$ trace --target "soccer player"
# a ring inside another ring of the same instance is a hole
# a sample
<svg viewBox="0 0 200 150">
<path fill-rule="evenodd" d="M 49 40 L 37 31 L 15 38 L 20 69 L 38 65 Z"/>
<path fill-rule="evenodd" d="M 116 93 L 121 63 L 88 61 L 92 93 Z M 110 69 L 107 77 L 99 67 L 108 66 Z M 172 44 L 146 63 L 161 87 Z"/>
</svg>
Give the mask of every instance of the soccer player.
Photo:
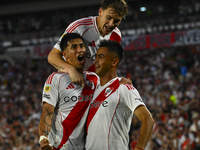
<svg viewBox="0 0 200 150">
<path fill-rule="evenodd" d="M 117 27 L 120 23 L 122 19 L 123 18 L 127 15 L 128 11 L 128 7 L 125 1 L 123 0 L 102 0 L 100 9 L 99 10 L 99 16 L 93 16 L 80 19 L 75 21 L 68 26 L 64 33 L 78 33 L 82 36 L 83 36 L 87 50 L 86 57 L 86 61 L 84 70 L 95 71 L 94 62 L 96 51 L 97 51 L 100 40 L 106 39 L 107 40 L 112 40 L 116 41 L 120 43 L 121 41 L 121 33 L 119 29 Z M 55 45 L 52 51 L 49 53 L 48 58 L 48 62 L 57 69 L 63 72 L 65 72 L 69 73 L 70 78 L 73 83 L 76 83 L 81 85 L 84 86 L 84 81 L 82 75 L 77 71 L 76 71 L 75 67 L 65 62 L 62 58 L 61 52 L 59 44 L 62 37 L 60 39 Z"/>
<path fill-rule="evenodd" d="M 48 78 L 45 83 L 43 91 L 43 96 L 42 100 L 43 104 L 43 108 L 40 120 L 39 127 L 39 132 L 40 138 L 39 142 L 42 150 L 79 150 L 84 149 L 85 139 L 85 127 L 86 117 L 88 113 L 90 101 L 92 100 L 93 93 L 96 87 L 98 77 L 92 72 L 83 72 L 84 62 L 85 64 L 86 50 L 82 36 L 76 33 L 69 33 L 64 35 L 60 43 L 60 47 L 62 51 L 62 54 L 65 59 L 67 63 L 74 67 L 81 75 L 82 73 L 86 82 L 84 89 L 81 85 L 74 84 L 71 80 L 68 73 L 60 72 L 60 71 L 52 73 Z"/>
<path fill-rule="evenodd" d="M 123 49 L 120 44 L 114 41 L 108 41 L 104 40 L 100 43 L 100 47 L 97 52 L 95 61 L 94 61 L 96 72 L 100 79 L 100 83 L 98 84 L 96 89 L 94 93 L 92 102 L 91 102 L 86 124 L 87 128 L 86 145 L 86 150 L 128 150 L 129 136 L 129 132 L 132 118 L 133 114 L 142 122 L 141 127 L 139 140 L 138 141 L 135 150 L 144 150 L 145 147 L 150 138 L 154 122 L 151 114 L 146 107 L 139 93 L 136 88 L 129 84 L 121 85 L 119 83 L 120 79 L 117 75 L 117 68 L 123 56 Z"/>
</svg>

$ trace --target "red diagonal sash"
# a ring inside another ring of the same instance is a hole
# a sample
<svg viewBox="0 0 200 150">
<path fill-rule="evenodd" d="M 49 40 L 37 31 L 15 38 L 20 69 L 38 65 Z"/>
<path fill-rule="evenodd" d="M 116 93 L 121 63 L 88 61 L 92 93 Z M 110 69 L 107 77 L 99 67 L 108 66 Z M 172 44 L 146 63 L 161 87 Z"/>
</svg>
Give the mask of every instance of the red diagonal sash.
<svg viewBox="0 0 200 150">
<path fill-rule="evenodd" d="M 69 114 L 66 119 L 62 122 L 63 128 L 63 137 L 61 142 L 57 149 L 59 150 L 63 145 L 64 144 L 68 141 L 68 139 L 79 123 L 81 119 L 88 107 L 90 103 L 91 99 L 91 98 L 87 96 L 89 96 L 93 94 L 97 84 L 97 77 L 95 76 L 89 75 L 91 76 L 87 76 L 88 81 L 89 80 L 93 80 L 95 87 L 93 90 L 88 87 L 87 85 L 83 88 L 82 93 L 82 95 L 85 100 L 86 96 L 85 98 L 86 95 L 88 99 L 87 100 L 79 101 L 78 101 Z"/>
<path fill-rule="evenodd" d="M 104 101 L 104 100 L 118 89 L 119 85 L 119 79 L 116 79 L 115 81 L 108 86 L 97 96 L 95 100 L 92 101 L 95 103 L 99 103 L 99 104 Z M 94 107 L 90 108 L 88 116 L 86 126 L 88 131 L 88 129 L 89 125 L 91 121 L 96 113 L 100 106 L 100 104 L 98 107 Z M 107 88 L 113 89 L 111 93 L 107 96 L 105 93 Z"/>
</svg>

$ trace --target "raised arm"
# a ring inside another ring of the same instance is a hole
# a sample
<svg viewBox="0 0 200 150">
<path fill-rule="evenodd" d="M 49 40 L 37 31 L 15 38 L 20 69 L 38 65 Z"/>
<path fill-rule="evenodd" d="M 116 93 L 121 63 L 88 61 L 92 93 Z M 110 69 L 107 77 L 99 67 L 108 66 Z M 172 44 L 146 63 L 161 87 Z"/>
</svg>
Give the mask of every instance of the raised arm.
<svg viewBox="0 0 200 150">
<path fill-rule="evenodd" d="M 51 105 L 45 102 L 43 104 L 43 108 L 40 120 L 39 127 L 40 145 L 41 149 L 44 150 L 53 150 L 51 146 L 49 144 L 48 137 L 47 139 L 50 130 L 51 128 L 52 123 L 52 119 L 54 111 L 54 106 Z"/>
<path fill-rule="evenodd" d="M 84 80 L 82 74 L 81 74 L 75 69 L 76 68 L 72 66 L 65 61 L 64 60 L 62 57 L 62 52 L 59 50 L 55 48 L 53 48 L 53 50 L 49 53 L 48 58 L 48 62 L 54 67 L 60 71 L 63 72 L 69 73 L 70 78 L 73 83 L 78 84 L 84 86 Z"/>
<path fill-rule="evenodd" d="M 151 114 L 147 108 L 145 106 L 141 105 L 137 107 L 134 114 L 135 114 L 138 119 L 142 122 L 140 133 L 140 136 L 135 149 L 133 150 L 143 150 L 147 144 L 150 139 L 152 133 L 154 122 L 153 118 Z"/>
</svg>

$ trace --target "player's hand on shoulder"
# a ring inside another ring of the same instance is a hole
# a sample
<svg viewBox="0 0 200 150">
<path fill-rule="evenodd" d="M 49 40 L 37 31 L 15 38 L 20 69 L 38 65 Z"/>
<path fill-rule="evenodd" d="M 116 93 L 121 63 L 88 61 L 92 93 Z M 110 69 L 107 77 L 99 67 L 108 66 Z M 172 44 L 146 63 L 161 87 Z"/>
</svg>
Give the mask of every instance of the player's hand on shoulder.
<svg viewBox="0 0 200 150">
<path fill-rule="evenodd" d="M 40 143 L 41 150 L 53 150 L 53 147 L 48 144 L 50 144 L 48 140 L 47 139 L 43 139 Z"/>
<path fill-rule="evenodd" d="M 132 80 L 130 78 L 126 78 L 122 77 L 120 82 L 118 83 L 124 85 L 125 84 L 129 84 L 133 86 L 132 84 Z"/>
<path fill-rule="evenodd" d="M 81 74 L 74 68 L 75 69 L 71 69 L 71 71 L 69 73 L 70 78 L 73 84 L 74 83 L 80 85 L 83 87 L 85 86 L 85 81 L 84 83 L 83 75 Z"/>
</svg>

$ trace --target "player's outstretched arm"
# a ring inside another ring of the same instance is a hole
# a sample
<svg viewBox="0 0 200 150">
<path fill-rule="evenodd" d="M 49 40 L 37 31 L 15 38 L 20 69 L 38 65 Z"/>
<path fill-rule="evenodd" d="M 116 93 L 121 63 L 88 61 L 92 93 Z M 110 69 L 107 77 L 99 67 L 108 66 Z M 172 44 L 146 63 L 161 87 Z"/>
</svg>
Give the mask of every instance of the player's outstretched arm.
<svg viewBox="0 0 200 150">
<path fill-rule="evenodd" d="M 141 105 L 136 108 L 135 113 L 136 116 L 142 123 L 140 132 L 140 136 L 135 149 L 133 150 L 143 150 L 147 144 L 150 139 L 152 133 L 154 122 L 154 120 L 151 114 L 147 108 L 145 106 Z"/>
<path fill-rule="evenodd" d="M 73 83 L 78 84 L 82 86 L 84 86 L 84 80 L 82 74 L 81 74 L 77 71 L 75 67 L 72 66 L 65 61 L 64 60 L 62 57 L 62 52 L 59 50 L 55 48 L 53 48 L 53 50 L 49 53 L 48 58 L 48 62 L 54 67 L 60 71 L 63 72 L 69 73 L 70 78 Z"/>
<path fill-rule="evenodd" d="M 50 130 L 51 128 L 52 123 L 52 119 L 54 111 L 54 106 L 51 105 L 45 102 L 43 104 L 43 108 L 42 113 L 40 119 L 39 127 L 39 131 L 40 141 L 39 139 L 40 146 L 42 150 L 53 150 L 53 149 L 49 144 L 48 137 L 47 139 Z"/>
</svg>

